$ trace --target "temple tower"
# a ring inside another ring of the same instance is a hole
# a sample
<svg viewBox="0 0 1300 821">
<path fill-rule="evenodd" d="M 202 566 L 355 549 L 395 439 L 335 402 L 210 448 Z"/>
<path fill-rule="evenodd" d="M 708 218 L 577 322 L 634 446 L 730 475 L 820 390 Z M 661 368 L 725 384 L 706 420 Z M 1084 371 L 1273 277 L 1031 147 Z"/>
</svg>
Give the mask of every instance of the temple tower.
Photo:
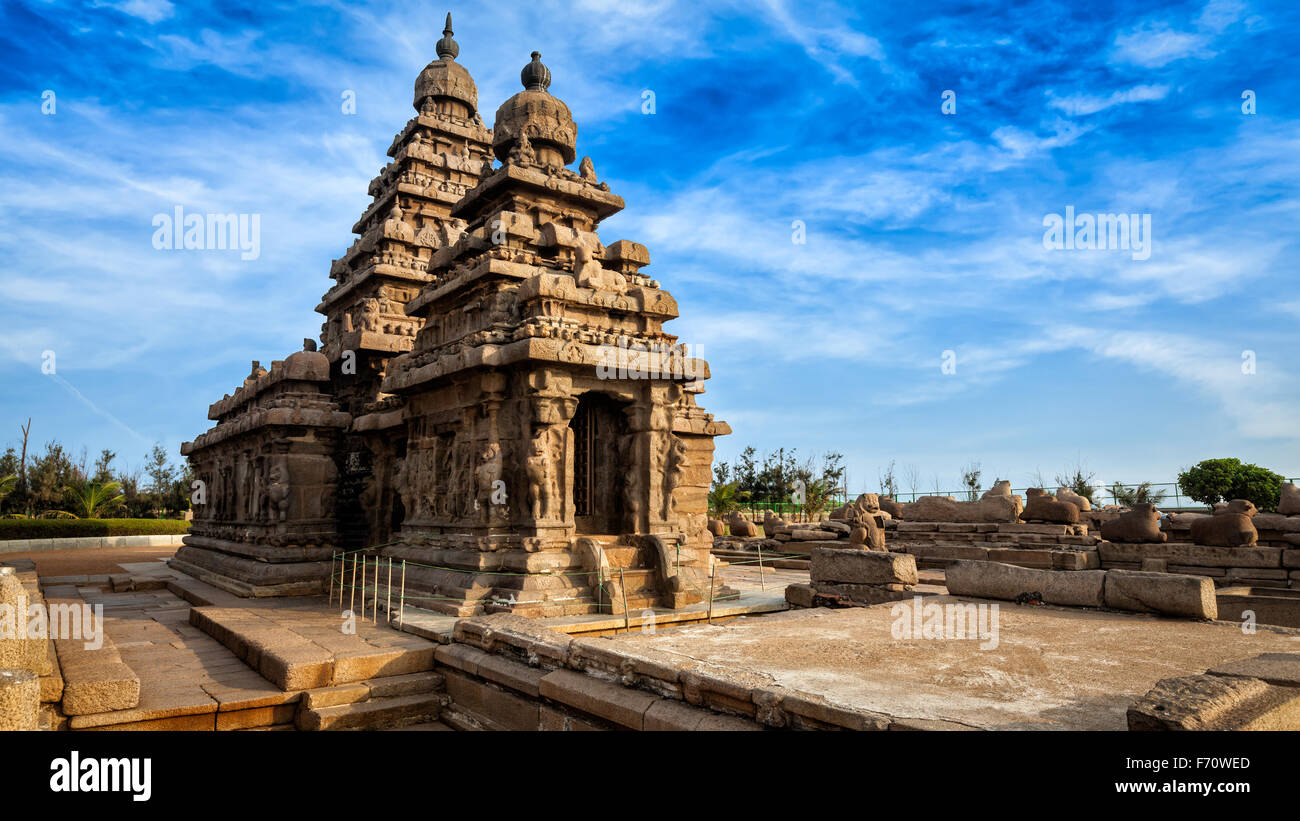
<svg viewBox="0 0 1300 821">
<path fill-rule="evenodd" d="M 728 591 L 714 579 L 706 517 L 714 438 L 731 430 L 695 404 L 709 369 L 662 326 L 678 315 L 675 299 L 643 270 L 651 261 L 645 246 L 626 240 L 605 244 L 596 232 L 601 221 L 625 207 L 585 157 L 574 172 L 577 129 L 567 105 L 549 93 L 551 75 L 536 52 L 521 73 L 523 89 L 499 106 L 492 131 L 481 121 L 475 83 L 459 62 L 449 14 L 436 57 L 416 78 L 413 117 L 391 143 L 390 162 L 370 184 L 371 204 L 353 227 L 358 239 L 330 268 L 334 283 L 316 309 L 326 317 L 321 336 L 267 371 L 256 364 L 243 386 L 210 407 L 215 427 L 182 447 L 206 490 L 175 566 L 245 596 L 319 592 L 336 551 L 364 548 L 408 561 L 407 589 L 415 605 L 458 614 L 505 610 L 527 615 L 610 613 L 651 606 L 680 607 Z"/>
<path fill-rule="evenodd" d="M 346 253 L 332 264 L 330 276 L 336 281 L 315 309 L 327 317 L 322 327 L 323 351 L 330 361 L 333 386 L 343 408 L 353 415 L 371 414 L 365 426 L 348 432 L 340 458 L 341 483 L 338 504 L 341 546 L 355 548 L 385 542 L 404 513 L 387 477 L 404 451 L 404 431 L 399 414 L 382 414 L 400 407 L 400 401 L 380 391 L 391 356 L 411 350 L 422 320 L 405 312 L 405 306 L 430 280 L 428 269 L 433 252 L 458 240 L 466 222 L 450 214 L 451 209 L 478 180 L 483 167 L 490 163 L 492 137 L 478 112 L 477 88 L 468 71 L 455 60 L 459 53 L 448 12 L 442 38 L 436 45 L 437 58 L 426 66 L 415 81 L 413 105 L 417 113 L 395 137 L 387 153 L 393 159 L 369 185 L 373 201 L 352 229 L 358 236 Z"/>
<path fill-rule="evenodd" d="M 574 171 L 576 128 L 567 105 L 549 93 L 550 73 L 536 52 L 520 74 L 524 89 L 498 107 L 491 146 L 499 167 L 483 166 L 482 178 L 449 212 L 466 227 L 456 240 L 432 254 L 427 281 L 405 310 L 422 321 L 412 351 L 391 359 L 381 390 L 402 398 L 407 447 L 396 477 L 405 513 L 399 544 L 384 552 L 426 566 L 408 568 L 408 584 L 426 591 L 433 608 L 461 614 L 506 609 L 530 615 L 621 611 L 624 594 L 630 607 L 683 604 L 707 598 L 711 560 L 706 514 L 714 437 L 730 430 L 694 404 L 708 369 L 661 326 L 678 315 L 674 298 L 640 270 L 650 262 L 646 247 L 623 239 L 606 246 L 595 232 L 600 221 L 624 208 L 624 201 L 598 180 L 589 157 Z M 616 587 L 620 568 L 629 590 Z"/>
</svg>

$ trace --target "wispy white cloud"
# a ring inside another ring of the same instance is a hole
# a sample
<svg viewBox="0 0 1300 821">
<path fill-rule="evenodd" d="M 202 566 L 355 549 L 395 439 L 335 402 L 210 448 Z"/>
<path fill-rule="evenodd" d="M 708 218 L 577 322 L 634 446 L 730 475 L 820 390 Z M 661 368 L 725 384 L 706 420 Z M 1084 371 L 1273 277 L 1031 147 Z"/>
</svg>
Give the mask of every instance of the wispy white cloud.
<svg viewBox="0 0 1300 821">
<path fill-rule="evenodd" d="M 1137 85 L 1127 89 L 1117 90 L 1106 96 L 1088 95 L 1075 95 L 1059 98 L 1051 98 L 1049 104 L 1061 110 L 1069 116 L 1084 116 L 1123 104 L 1163 100 L 1169 93 L 1169 87 L 1164 85 Z"/>
</svg>

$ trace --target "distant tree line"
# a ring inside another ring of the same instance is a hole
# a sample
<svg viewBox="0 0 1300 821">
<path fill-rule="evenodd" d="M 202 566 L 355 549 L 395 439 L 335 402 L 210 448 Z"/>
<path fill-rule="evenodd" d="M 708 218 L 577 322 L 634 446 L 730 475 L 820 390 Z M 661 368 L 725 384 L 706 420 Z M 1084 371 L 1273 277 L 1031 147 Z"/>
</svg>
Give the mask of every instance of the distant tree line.
<svg viewBox="0 0 1300 821">
<path fill-rule="evenodd" d="M 823 512 L 835 497 L 843 492 L 845 470 L 840 453 L 830 452 L 800 461 L 796 449 L 779 448 L 760 457 L 755 447 L 749 446 L 744 449 L 734 464 L 722 461 L 714 466 L 714 479 L 710 496 L 710 507 L 720 516 L 747 504 L 791 503 L 799 505 L 810 513 Z"/>
<path fill-rule="evenodd" d="M 28 446 L 29 419 L 20 447 L 9 446 L 0 457 L 0 516 L 103 518 L 178 518 L 190 507 L 190 487 L 193 476 L 188 464 L 174 465 L 160 442 L 155 444 L 141 466 L 133 469 L 118 465 L 117 453 L 105 449 L 91 462 L 86 447 L 76 456 L 56 440 L 47 442 L 42 453 L 30 452 Z"/>
</svg>

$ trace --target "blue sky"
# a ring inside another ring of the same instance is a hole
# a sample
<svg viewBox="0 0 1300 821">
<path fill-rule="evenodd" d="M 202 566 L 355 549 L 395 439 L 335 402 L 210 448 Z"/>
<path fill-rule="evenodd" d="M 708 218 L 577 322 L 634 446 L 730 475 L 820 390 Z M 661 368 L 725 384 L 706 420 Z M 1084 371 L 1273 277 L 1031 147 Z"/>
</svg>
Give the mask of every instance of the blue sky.
<svg viewBox="0 0 1300 821">
<path fill-rule="evenodd" d="M 102 2 L 7 2 L 0 13 L 0 255 L 0 446 L 13 443 L 30 415 L 33 441 L 112 449 L 136 466 L 156 439 L 173 451 L 207 427 L 206 406 L 240 383 L 251 359 L 281 359 L 320 330 L 316 306 L 393 136 L 411 115 L 411 83 L 431 58 L 448 9 L 488 122 L 536 48 L 579 124 L 578 147 L 629 206 L 602 226 L 603 240 L 634 239 L 650 247 L 652 274 L 677 296 L 683 314 L 668 329 L 700 348 L 715 374 L 701 402 L 736 430 L 718 443 L 718 458 L 730 461 L 746 445 L 844 452 L 853 490 L 872 489 L 883 464 L 915 465 L 921 491 L 954 487 L 966 462 L 1019 486 L 1082 461 L 1104 481 L 1171 481 L 1178 469 L 1205 458 L 1235 456 L 1300 476 L 1297 231 L 1300 220 L 1300 8 L 1294 2 L 1016 3 L 799 4 L 779 1 L 410 4 Z M 236 251 L 155 251 L 152 219 L 179 206 L 189 211 L 261 214 L 261 256 L 244 261 Z M 1150 214 L 1153 238 L 1149 260 L 1122 250 L 1045 249 L 1043 218 L 1076 212 Z M 341 94 L 355 92 L 356 114 L 341 113 Z M 44 351 L 56 353 L 56 374 L 41 373 Z M 955 91 L 956 114 L 941 112 L 944 91 Z M 1256 113 L 1243 114 L 1243 90 L 1254 91 Z M 642 113 L 643 90 L 655 92 L 655 113 Z M 796 219 L 806 225 L 806 244 L 791 241 Z M 1243 351 L 1254 351 L 1255 373 L 1242 373 Z M 54 91 L 55 113 L 42 113 L 44 91 Z M 955 353 L 955 373 L 942 371 L 944 351 Z"/>
</svg>

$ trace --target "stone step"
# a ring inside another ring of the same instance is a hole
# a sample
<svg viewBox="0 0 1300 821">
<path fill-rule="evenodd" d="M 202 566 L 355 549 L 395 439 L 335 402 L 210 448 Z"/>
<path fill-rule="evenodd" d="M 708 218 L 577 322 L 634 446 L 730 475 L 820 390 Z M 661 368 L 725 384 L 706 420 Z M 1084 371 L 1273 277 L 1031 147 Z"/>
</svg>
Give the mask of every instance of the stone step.
<svg viewBox="0 0 1300 821">
<path fill-rule="evenodd" d="M 398 731 L 454 731 L 454 728 L 440 721 L 427 722 L 399 727 L 394 729 Z"/>
<path fill-rule="evenodd" d="M 296 622 L 292 613 L 216 607 L 197 607 L 190 610 L 189 622 L 221 643 L 266 679 L 285 691 L 314 689 L 390 676 L 429 671 L 433 669 L 434 643 L 394 631 L 385 624 L 372 625 L 358 619 L 355 634 L 342 634 L 333 616 L 321 616 L 318 624 Z"/>
<path fill-rule="evenodd" d="M 445 681 L 441 674 L 433 672 L 420 672 L 411 674 L 383 677 L 362 682 L 349 683 L 305 691 L 302 695 L 302 703 L 306 709 L 313 709 L 359 703 L 372 699 L 443 692 Z"/>
<path fill-rule="evenodd" d="M 445 695 L 425 693 L 376 699 L 363 702 L 326 707 L 300 709 L 296 721 L 299 730 L 307 731 L 330 730 L 371 730 L 395 728 L 436 721 L 447 699 Z"/>
</svg>

